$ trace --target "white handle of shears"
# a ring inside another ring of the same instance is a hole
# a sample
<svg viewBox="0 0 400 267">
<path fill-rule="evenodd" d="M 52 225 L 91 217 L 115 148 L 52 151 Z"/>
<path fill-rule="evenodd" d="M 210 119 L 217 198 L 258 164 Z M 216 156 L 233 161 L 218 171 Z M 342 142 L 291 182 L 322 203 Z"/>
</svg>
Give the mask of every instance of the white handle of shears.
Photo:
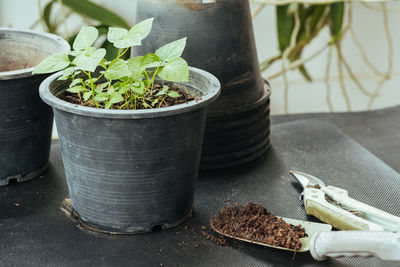
<svg viewBox="0 0 400 267">
<path fill-rule="evenodd" d="M 358 230 L 383 231 L 384 229 L 380 226 L 355 215 L 350 212 L 343 209 L 335 205 L 328 202 L 325 198 L 325 194 L 322 190 L 318 189 L 310 188 L 305 188 L 303 192 L 305 208 L 307 214 L 312 215 L 324 222 L 330 224 L 334 227 L 338 229 L 345 230 Z"/>
<path fill-rule="evenodd" d="M 376 231 L 335 231 L 333 232 L 321 232 L 313 234 L 311 238 L 310 251 L 314 259 L 319 260 L 324 260 L 328 257 L 341 257 L 345 256 L 356 257 L 364 257 L 375 256 L 385 260 L 400 261 L 400 234 L 396 233 Z"/>
<path fill-rule="evenodd" d="M 320 189 L 331 199 L 337 202 L 341 205 L 347 209 L 356 210 L 362 213 L 362 217 L 367 220 L 378 225 L 382 226 L 385 230 L 389 231 L 393 231 L 400 232 L 400 217 L 398 217 L 378 209 L 356 200 L 348 196 L 348 192 L 343 189 L 331 186 L 327 186 Z"/>
</svg>

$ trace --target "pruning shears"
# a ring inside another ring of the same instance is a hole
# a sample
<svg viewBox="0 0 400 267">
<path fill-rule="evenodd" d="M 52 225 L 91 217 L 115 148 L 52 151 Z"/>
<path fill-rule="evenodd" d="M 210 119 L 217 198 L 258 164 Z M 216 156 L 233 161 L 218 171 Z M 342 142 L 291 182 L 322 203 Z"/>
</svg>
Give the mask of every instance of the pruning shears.
<svg viewBox="0 0 400 267">
<path fill-rule="evenodd" d="M 400 232 L 400 218 L 356 200 L 348 196 L 348 191 L 344 189 L 332 186 L 326 186 L 322 180 L 309 174 L 297 171 L 289 171 L 303 187 L 302 195 L 304 202 L 306 213 L 314 216 L 326 223 L 330 224 L 334 227 L 341 230 L 356 230 L 379 231 L 387 231 Z"/>
</svg>

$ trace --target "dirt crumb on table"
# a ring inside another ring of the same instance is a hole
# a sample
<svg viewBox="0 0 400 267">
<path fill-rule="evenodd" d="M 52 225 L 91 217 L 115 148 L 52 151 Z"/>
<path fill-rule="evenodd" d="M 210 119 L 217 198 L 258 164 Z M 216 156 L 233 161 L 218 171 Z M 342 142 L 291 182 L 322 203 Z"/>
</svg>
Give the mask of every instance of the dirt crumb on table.
<svg viewBox="0 0 400 267">
<path fill-rule="evenodd" d="M 202 235 L 212 242 L 218 245 L 223 246 L 228 245 L 228 243 L 226 239 L 222 236 L 217 237 L 204 231 L 201 231 Z"/>
<path fill-rule="evenodd" d="M 258 242 L 274 246 L 278 246 L 290 249 L 297 250 L 301 248 L 300 238 L 307 236 L 305 229 L 300 226 L 302 225 L 295 226 L 286 222 L 282 219 L 275 216 L 268 212 L 262 205 L 252 203 L 248 203 L 244 206 L 236 205 L 223 208 L 218 215 L 211 219 L 210 224 L 213 229 L 220 233 L 244 239 Z"/>
</svg>

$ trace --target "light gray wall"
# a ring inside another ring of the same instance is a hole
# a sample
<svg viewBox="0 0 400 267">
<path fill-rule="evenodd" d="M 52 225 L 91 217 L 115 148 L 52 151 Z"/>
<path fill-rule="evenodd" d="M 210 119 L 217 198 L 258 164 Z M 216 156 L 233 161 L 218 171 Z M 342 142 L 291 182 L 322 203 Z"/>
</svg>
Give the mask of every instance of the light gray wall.
<svg viewBox="0 0 400 267">
<path fill-rule="evenodd" d="M 308 83 L 295 71 L 288 73 L 288 79 L 290 84 L 289 91 L 289 109 L 290 113 L 329 111 L 326 102 L 326 87 L 324 79 L 327 54 L 326 52 L 306 65 L 314 79 L 314 83 Z M 354 7 L 353 26 L 369 57 L 379 70 L 385 71 L 388 65 L 387 54 L 387 42 L 384 35 L 382 13 L 370 10 L 360 4 L 355 3 Z M 393 38 L 394 48 L 394 74 L 391 80 L 385 84 L 373 108 L 382 108 L 400 104 L 400 36 L 397 27 L 400 23 L 400 2 L 395 3 L 388 3 L 390 30 Z M 260 61 L 278 54 L 277 45 L 275 15 L 275 10 L 273 6 L 267 6 L 254 21 L 254 27 L 258 54 Z M 38 17 L 38 6 L 36 0 L 0 0 L 0 25 L 27 28 L 31 26 Z M 348 34 L 344 41 L 344 53 L 356 75 L 368 90 L 373 91 L 378 81 L 376 77 L 372 75 L 364 63 L 356 46 Z M 134 17 L 136 0 L 97 0 L 96 2 L 113 10 L 125 18 L 128 22 L 132 23 Z M 337 71 L 336 56 L 332 68 L 332 99 L 335 111 L 346 111 L 346 106 L 341 91 Z M 361 93 L 347 75 L 345 79 L 353 110 L 365 110 L 369 99 Z M 272 95 L 271 110 L 273 114 L 283 113 L 283 86 L 282 77 L 270 81 L 272 86 Z M 329 33 L 325 30 L 304 52 L 305 57 L 325 44 L 329 37 Z M 73 31 L 79 28 L 81 22 L 78 17 L 74 17 L 69 20 L 67 31 Z M 263 75 L 267 75 L 278 71 L 282 66 L 278 63 Z M 48 1 L 41 0 L 43 5 Z M 380 7 L 376 3 L 374 7 Z M 253 10 L 256 5 L 252 5 Z"/>
</svg>

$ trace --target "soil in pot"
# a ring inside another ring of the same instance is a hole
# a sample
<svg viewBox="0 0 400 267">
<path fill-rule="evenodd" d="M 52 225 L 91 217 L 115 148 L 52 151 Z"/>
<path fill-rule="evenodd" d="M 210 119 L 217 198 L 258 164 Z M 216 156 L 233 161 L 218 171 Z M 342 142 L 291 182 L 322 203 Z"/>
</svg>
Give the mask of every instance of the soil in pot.
<svg viewBox="0 0 400 267">
<path fill-rule="evenodd" d="M 147 103 L 154 103 L 153 108 L 160 108 L 172 106 L 187 103 L 193 100 L 199 101 L 199 97 L 194 96 L 189 93 L 176 84 L 168 85 L 168 91 L 172 90 L 173 91 L 179 94 L 179 97 L 171 97 L 167 95 L 161 99 L 162 101 L 158 100 L 159 98 L 155 96 L 162 91 L 164 84 L 155 84 L 151 94 L 149 89 L 144 98 L 148 99 Z M 73 104 L 77 104 L 83 106 L 96 107 L 92 101 L 86 101 L 81 97 L 77 94 L 68 92 L 59 98 L 63 100 Z M 149 104 L 143 103 L 142 98 L 137 98 L 136 108 L 130 105 L 125 105 L 124 102 L 117 103 L 112 105 L 110 109 L 120 109 L 124 110 L 139 109 L 145 109 L 149 108 Z M 127 93 L 125 97 L 130 97 Z M 106 89 L 102 90 L 106 92 Z"/>
<path fill-rule="evenodd" d="M 305 229 L 300 226 L 295 226 L 285 222 L 282 218 L 279 218 L 268 212 L 262 205 L 250 203 L 243 206 L 236 205 L 228 207 L 224 207 L 210 222 L 212 228 L 231 236 L 237 237 L 274 246 L 278 246 L 291 249 L 297 250 L 301 248 L 300 238 L 307 236 Z"/>
</svg>

